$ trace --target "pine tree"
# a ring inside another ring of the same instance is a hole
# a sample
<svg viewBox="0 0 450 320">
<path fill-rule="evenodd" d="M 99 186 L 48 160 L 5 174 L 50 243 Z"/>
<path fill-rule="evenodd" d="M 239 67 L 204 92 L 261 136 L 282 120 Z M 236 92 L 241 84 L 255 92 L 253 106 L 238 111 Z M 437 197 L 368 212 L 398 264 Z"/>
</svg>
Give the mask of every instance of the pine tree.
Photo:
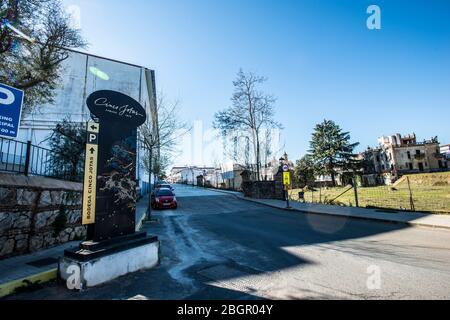
<svg viewBox="0 0 450 320">
<path fill-rule="evenodd" d="M 333 121 L 329 120 L 325 120 L 321 123 L 316 125 L 310 144 L 310 152 L 320 174 L 325 174 L 331 176 L 333 186 L 336 186 L 336 169 L 340 168 L 340 169 L 345 170 L 352 162 L 355 156 L 353 153 L 354 148 L 360 144 L 358 143 L 350 143 L 350 136 L 349 132 L 343 132 L 341 128 Z"/>
</svg>

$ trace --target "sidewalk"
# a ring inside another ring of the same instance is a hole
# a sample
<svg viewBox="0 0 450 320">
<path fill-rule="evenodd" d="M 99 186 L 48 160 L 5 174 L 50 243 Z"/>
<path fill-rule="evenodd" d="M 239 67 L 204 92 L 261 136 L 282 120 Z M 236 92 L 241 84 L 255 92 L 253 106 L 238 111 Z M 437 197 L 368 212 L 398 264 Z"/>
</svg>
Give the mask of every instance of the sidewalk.
<svg viewBox="0 0 450 320">
<path fill-rule="evenodd" d="M 76 241 L 74 242 L 69 242 L 62 245 L 30 254 L 0 260 L 0 298 L 13 293 L 18 288 L 25 286 L 30 283 L 39 284 L 56 279 L 58 263 L 58 257 L 63 256 L 64 250 L 78 245 L 80 243 Z"/>
<path fill-rule="evenodd" d="M 65 250 L 79 245 L 79 241 L 70 242 L 51 248 L 34 253 L 0 260 L 0 298 L 14 293 L 16 289 L 32 284 L 41 284 L 56 279 L 57 275 L 58 259 L 63 255 Z M 136 231 L 140 230 L 147 210 L 148 199 L 148 195 L 140 200 L 136 205 Z"/>
<path fill-rule="evenodd" d="M 345 207 L 329 205 L 301 203 L 294 201 L 290 201 L 291 210 L 286 208 L 286 202 L 282 200 L 268 199 L 258 199 L 246 198 L 241 192 L 213 189 L 209 189 L 218 192 L 227 193 L 235 196 L 240 199 L 268 206 L 279 209 L 308 213 L 321 214 L 344 217 L 373 220 L 394 223 L 401 223 L 413 226 L 421 226 L 437 228 L 450 229 L 450 215 L 429 214 L 417 212 L 389 212 L 390 210 L 383 211 L 383 209 L 372 209 L 352 207 Z"/>
<path fill-rule="evenodd" d="M 144 220 L 145 220 L 148 207 L 149 199 L 149 195 L 147 194 L 139 200 L 136 205 L 136 221 L 135 219 L 136 229 L 134 230 L 139 231 L 141 228 Z"/>
</svg>

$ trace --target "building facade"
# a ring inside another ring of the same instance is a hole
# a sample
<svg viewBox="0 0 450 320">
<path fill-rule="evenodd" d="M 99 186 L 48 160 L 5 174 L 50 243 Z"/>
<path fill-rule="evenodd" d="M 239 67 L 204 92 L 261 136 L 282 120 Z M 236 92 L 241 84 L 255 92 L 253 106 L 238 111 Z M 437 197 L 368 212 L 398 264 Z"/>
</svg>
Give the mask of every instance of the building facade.
<svg viewBox="0 0 450 320">
<path fill-rule="evenodd" d="M 386 184 L 392 183 L 404 174 L 437 172 L 448 169 L 448 161 L 442 153 L 437 137 L 431 139 L 418 142 L 415 134 L 403 136 L 399 134 L 389 136 L 383 136 L 378 140 L 379 145 L 376 149 L 369 148 L 360 155 L 366 161 L 365 176 L 373 175 L 372 181 L 368 184 L 376 183 L 380 183 L 376 177 L 377 174 Z"/>
<path fill-rule="evenodd" d="M 48 148 L 47 140 L 58 123 L 65 119 L 71 122 L 85 122 L 91 119 L 90 112 L 87 107 L 86 100 L 91 93 L 100 90 L 114 90 L 125 94 L 140 102 L 147 112 L 147 121 L 156 121 L 156 88 L 154 71 L 144 67 L 76 51 L 70 51 L 69 58 L 62 63 L 60 87 L 55 90 L 54 102 L 35 107 L 33 111 L 23 115 L 20 128 L 18 140 L 24 142 L 29 141 L 33 144 L 41 147 Z M 141 157 L 143 153 L 142 147 L 138 146 L 137 165 L 136 173 L 141 189 L 146 189 L 149 178 L 142 166 Z"/>
</svg>

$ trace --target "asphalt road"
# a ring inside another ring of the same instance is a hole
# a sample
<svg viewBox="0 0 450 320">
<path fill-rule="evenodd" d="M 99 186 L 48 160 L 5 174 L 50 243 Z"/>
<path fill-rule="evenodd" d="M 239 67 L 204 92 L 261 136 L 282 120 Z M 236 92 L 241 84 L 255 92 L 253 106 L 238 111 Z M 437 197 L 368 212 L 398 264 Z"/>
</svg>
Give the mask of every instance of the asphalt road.
<svg viewBox="0 0 450 320">
<path fill-rule="evenodd" d="M 152 270 L 139 272 L 119 278 L 107 284 L 78 293 L 68 291 L 62 286 L 51 284 L 39 290 L 10 297 L 14 299 L 128 299 L 137 295 L 142 295 L 150 299 L 416 299 L 450 299 L 450 235 L 449 231 L 370 221 L 284 211 L 238 199 L 231 195 L 185 186 L 175 186 L 179 205 L 178 210 L 157 211 L 152 214 L 157 221 L 145 224 L 145 228 L 149 233 L 158 235 L 161 241 L 161 264 Z"/>
</svg>

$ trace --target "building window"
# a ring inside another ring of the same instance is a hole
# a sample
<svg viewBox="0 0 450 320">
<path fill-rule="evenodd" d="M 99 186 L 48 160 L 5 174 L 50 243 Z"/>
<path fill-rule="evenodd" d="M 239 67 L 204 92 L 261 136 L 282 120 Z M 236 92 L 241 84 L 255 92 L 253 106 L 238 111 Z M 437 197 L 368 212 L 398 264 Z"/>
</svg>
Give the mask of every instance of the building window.
<svg viewBox="0 0 450 320">
<path fill-rule="evenodd" d="M 416 155 L 420 155 L 421 154 L 420 150 L 416 150 Z"/>
<path fill-rule="evenodd" d="M 408 160 L 409 159 L 411 159 L 411 154 L 409 150 L 407 153 Z"/>
<path fill-rule="evenodd" d="M 413 170 L 413 164 L 411 163 L 409 163 L 409 170 Z"/>
</svg>

